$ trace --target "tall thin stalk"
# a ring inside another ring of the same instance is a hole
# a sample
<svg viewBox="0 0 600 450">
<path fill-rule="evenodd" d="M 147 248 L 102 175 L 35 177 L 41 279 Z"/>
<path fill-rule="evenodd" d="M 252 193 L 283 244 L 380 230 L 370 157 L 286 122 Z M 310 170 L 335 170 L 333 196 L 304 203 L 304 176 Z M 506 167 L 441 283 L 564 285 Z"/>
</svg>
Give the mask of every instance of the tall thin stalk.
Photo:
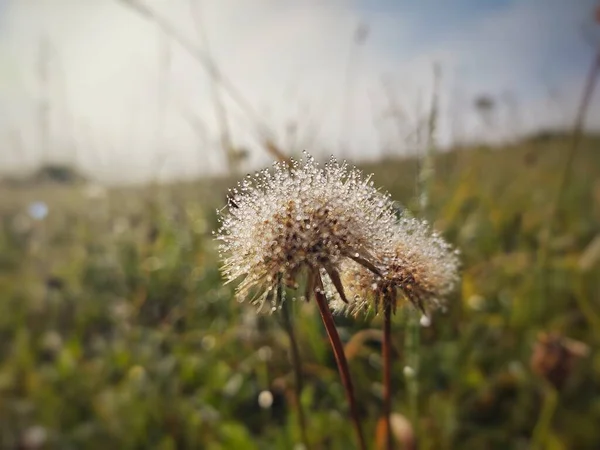
<svg viewBox="0 0 600 450">
<path fill-rule="evenodd" d="M 40 41 L 37 65 L 38 73 L 39 91 L 38 114 L 38 143 L 41 154 L 41 159 L 43 164 L 48 164 L 50 159 L 49 151 L 50 145 L 50 115 L 51 111 L 50 98 L 49 67 L 50 63 L 50 45 L 47 37 L 43 37 Z"/>
<path fill-rule="evenodd" d="M 343 84 L 345 90 L 342 104 L 342 116 L 340 132 L 340 150 L 342 156 L 348 152 L 349 141 L 345 138 L 348 134 L 348 128 L 352 126 L 352 121 L 353 79 L 353 75 L 355 72 L 356 63 L 358 56 L 358 50 L 366 41 L 369 29 L 365 24 L 360 23 L 355 30 L 351 45 L 349 51 L 346 63 L 346 67 Z"/>
<path fill-rule="evenodd" d="M 574 125 L 570 150 L 567 155 L 556 198 L 550 223 L 551 225 L 555 220 L 558 208 L 567 185 L 575 157 L 579 149 L 586 117 L 600 73 L 600 50 L 598 50 L 587 76 Z"/>
<path fill-rule="evenodd" d="M 277 292 L 278 302 L 281 306 L 281 314 L 283 327 L 290 341 L 291 355 L 291 360 L 293 368 L 295 380 L 295 391 L 298 419 L 298 423 L 300 430 L 302 442 L 306 450 L 310 449 L 307 431 L 307 426 L 306 417 L 303 406 L 301 402 L 301 396 L 303 389 L 303 381 L 302 364 L 299 347 L 290 313 L 289 301 L 282 301 L 282 285 L 279 283 Z"/>
<path fill-rule="evenodd" d="M 425 154 L 422 160 L 418 180 L 418 190 L 419 202 L 422 215 L 427 215 L 429 209 L 430 197 L 430 187 L 433 180 L 434 170 L 434 158 L 436 150 L 435 134 L 437 126 L 439 104 L 438 106 L 438 98 L 439 84 L 441 76 L 441 68 L 436 64 L 433 69 L 434 79 L 433 89 L 429 114 L 427 122 L 427 141 L 425 150 Z"/>
<path fill-rule="evenodd" d="M 418 440 L 419 432 L 418 422 L 419 420 L 419 407 L 418 403 L 419 391 L 418 379 L 420 367 L 419 349 L 420 343 L 420 323 L 416 313 L 410 311 L 407 320 L 407 325 L 405 337 L 405 356 L 406 362 L 405 371 L 405 375 L 407 386 L 410 412 L 416 437 Z"/>
<path fill-rule="evenodd" d="M 557 407 L 559 394 L 555 388 L 551 386 L 547 386 L 543 402 L 541 413 L 537 423 L 534 428 L 530 447 L 532 450 L 536 450 L 545 448 L 545 443 L 548 437 L 552 420 Z"/>
<path fill-rule="evenodd" d="M 333 350 L 341 380 L 345 390 L 351 417 L 359 445 L 360 450 L 366 450 L 367 448 L 361 425 L 351 377 L 343 346 L 335 325 L 334 320 L 325 296 L 321 276 L 317 274 L 317 281 L 314 293 L 319 310 L 322 319 Z"/>
<path fill-rule="evenodd" d="M 392 394 L 391 381 L 391 367 L 392 363 L 391 352 L 391 326 L 392 306 L 390 301 L 384 301 L 384 315 L 383 338 L 382 348 L 383 364 L 383 408 L 385 427 L 385 444 L 384 448 L 387 450 L 392 450 L 392 442 L 391 423 L 390 419 L 391 413 Z"/>
<path fill-rule="evenodd" d="M 235 174 L 238 170 L 238 159 L 236 155 L 230 130 L 227 112 L 224 102 L 222 100 L 219 89 L 219 78 L 218 74 L 213 70 L 208 72 L 210 84 L 210 89 L 217 119 L 220 129 L 220 141 L 223 152 L 224 150 L 229 172 Z M 203 22 L 200 10 L 200 3 L 196 0 L 189 0 L 192 18 L 193 18 L 197 33 L 203 44 L 205 57 L 212 68 L 216 65 L 210 51 L 209 40 Z"/>
<path fill-rule="evenodd" d="M 426 152 L 422 161 L 418 182 L 418 193 L 421 213 L 426 219 L 429 215 L 430 201 L 430 192 L 434 174 L 434 158 L 436 150 L 435 134 L 437 125 L 438 113 L 438 94 L 441 75 L 440 67 L 436 64 L 433 69 L 434 75 L 434 83 L 430 110 L 427 125 L 427 137 Z M 408 316 L 405 338 L 405 350 L 407 370 L 405 372 L 412 421 L 417 442 L 419 437 L 419 387 L 418 383 L 420 360 L 419 354 L 420 340 L 420 316 L 411 312 Z"/>
<path fill-rule="evenodd" d="M 174 25 L 141 0 L 115 0 L 127 7 L 144 19 L 154 23 L 208 72 L 211 76 L 228 95 L 231 100 L 237 105 L 253 124 L 262 143 L 271 143 L 271 145 L 264 145 L 265 150 L 276 160 L 286 160 L 286 157 L 274 143 L 274 134 L 258 113 L 241 93 L 230 79 L 226 77 L 219 67 L 205 52 Z"/>
<path fill-rule="evenodd" d="M 546 225 L 544 240 L 539 250 L 538 263 L 539 282 L 542 286 L 539 297 L 532 315 L 538 315 L 541 307 L 541 302 L 547 299 L 547 281 L 549 278 L 546 272 L 551 238 L 555 231 L 558 213 L 567 187 L 575 158 L 580 146 L 585 121 L 594 92 L 600 72 L 600 48 L 596 53 L 594 60 L 591 66 L 586 79 L 574 124 L 572 138 L 570 142 L 570 147 L 567 153 L 558 187 Z"/>
</svg>

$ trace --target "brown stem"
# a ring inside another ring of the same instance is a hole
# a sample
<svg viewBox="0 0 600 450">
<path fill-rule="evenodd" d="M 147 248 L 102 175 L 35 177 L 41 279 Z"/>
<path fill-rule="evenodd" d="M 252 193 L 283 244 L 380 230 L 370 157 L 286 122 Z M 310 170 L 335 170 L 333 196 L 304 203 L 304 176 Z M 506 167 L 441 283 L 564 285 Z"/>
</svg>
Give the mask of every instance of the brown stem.
<svg viewBox="0 0 600 450">
<path fill-rule="evenodd" d="M 597 82 L 600 71 L 600 50 L 598 50 L 592 65 L 589 71 L 583 91 L 581 100 L 578 109 L 575 121 L 573 135 L 571 145 L 571 149 L 567 156 L 567 160 L 565 164 L 564 169 L 560 183 L 558 193 L 559 198 L 555 203 L 556 208 L 568 182 L 568 178 L 570 174 L 572 165 L 582 137 L 585 121 Z"/>
<path fill-rule="evenodd" d="M 293 324 L 290 315 L 288 302 L 284 300 L 281 304 L 281 308 L 283 324 L 290 341 L 291 353 L 291 359 L 294 372 L 295 382 L 295 394 L 296 398 L 298 419 L 302 442 L 306 450 L 310 449 L 307 431 L 306 418 L 301 400 L 301 396 L 303 389 L 303 382 L 302 365 L 298 342 L 296 336 Z M 278 295 L 280 301 L 281 299 L 281 283 L 278 284 Z"/>
<path fill-rule="evenodd" d="M 351 419 L 353 423 L 357 437 L 360 449 L 365 450 L 367 449 L 359 417 L 358 410 L 354 394 L 354 390 L 347 361 L 344 351 L 344 349 L 335 325 L 332 314 L 327 303 L 321 277 L 317 273 L 317 285 L 315 291 L 315 298 L 325 327 L 333 350 L 342 383 L 345 389 L 346 395 L 350 410 Z"/>
<path fill-rule="evenodd" d="M 392 362 L 391 355 L 391 324 L 392 306 L 391 302 L 387 298 L 384 302 L 384 314 L 383 337 L 382 349 L 383 365 L 383 408 L 385 427 L 385 450 L 392 450 L 392 438 L 390 418 L 391 414 L 391 400 L 392 396 L 391 389 L 391 366 Z"/>
<path fill-rule="evenodd" d="M 538 254 L 538 268 L 541 287 L 541 294 L 536 302 L 532 302 L 530 307 L 534 308 L 534 314 L 539 314 L 541 303 L 548 295 L 548 285 L 546 282 L 548 275 L 546 272 L 550 249 L 550 243 L 556 229 L 558 215 L 569 180 L 576 155 L 579 149 L 589 108 L 600 73 L 600 48 L 596 54 L 587 76 L 578 108 L 573 128 L 573 132 L 569 149 L 564 164 L 558 187 L 544 231 L 545 235 Z"/>
<path fill-rule="evenodd" d="M 570 149 L 567 155 L 556 196 L 548 223 L 548 234 L 552 233 L 559 207 L 567 185 L 576 154 L 579 148 L 583 132 L 585 121 L 600 71 L 600 50 L 598 50 L 592 65 L 588 73 L 575 120 L 571 142 Z"/>
</svg>

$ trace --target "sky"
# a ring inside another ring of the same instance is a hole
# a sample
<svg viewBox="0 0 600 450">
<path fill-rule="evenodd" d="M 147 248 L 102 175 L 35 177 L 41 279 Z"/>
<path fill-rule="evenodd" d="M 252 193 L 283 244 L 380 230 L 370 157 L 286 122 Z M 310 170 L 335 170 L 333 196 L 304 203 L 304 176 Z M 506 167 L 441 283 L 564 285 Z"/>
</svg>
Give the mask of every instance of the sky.
<svg viewBox="0 0 600 450">
<path fill-rule="evenodd" d="M 225 171 L 226 163 L 219 141 L 223 126 L 216 111 L 215 97 L 222 106 L 233 145 L 248 152 L 244 170 L 266 164 L 270 160 L 260 141 L 265 132 L 286 152 L 308 151 L 321 156 L 330 154 L 353 159 L 370 159 L 420 148 L 414 134 L 427 116 L 435 89 L 439 99 L 439 118 L 436 137 L 440 146 L 481 139 L 503 142 L 542 128 L 571 126 L 586 74 L 600 42 L 600 25 L 593 20 L 597 0 L 327 0 L 134 0 L 152 9 L 205 55 L 207 50 L 222 76 L 216 83 L 202 64 L 121 0 L 0 0 L 0 172 L 35 168 L 45 161 L 73 164 L 100 182 L 115 183 L 184 178 Z M 495 98 L 495 114 L 486 121 L 473 107 L 473 100 L 482 94 Z M 589 129 L 600 129 L 600 101 L 593 100 L 586 124 Z M 433 67 L 440 68 L 436 84 Z"/>
</svg>

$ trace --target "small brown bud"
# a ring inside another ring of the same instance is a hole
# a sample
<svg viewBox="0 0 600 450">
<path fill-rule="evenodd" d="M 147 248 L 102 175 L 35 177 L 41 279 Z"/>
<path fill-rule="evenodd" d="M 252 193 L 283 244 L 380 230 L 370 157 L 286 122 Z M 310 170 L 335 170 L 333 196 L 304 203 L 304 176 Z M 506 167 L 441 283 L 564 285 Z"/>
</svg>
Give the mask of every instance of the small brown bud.
<svg viewBox="0 0 600 450">
<path fill-rule="evenodd" d="M 584 343 L 566 338 L 556 333 L 540 333 L 534 346 L 530 362 L 531 369 L 534 373 L 547 381 L 558 390 L 561 390 L 572 372 L 576 361 L 585 356 L 589 353 L 589 347 Z"/>
</svg>

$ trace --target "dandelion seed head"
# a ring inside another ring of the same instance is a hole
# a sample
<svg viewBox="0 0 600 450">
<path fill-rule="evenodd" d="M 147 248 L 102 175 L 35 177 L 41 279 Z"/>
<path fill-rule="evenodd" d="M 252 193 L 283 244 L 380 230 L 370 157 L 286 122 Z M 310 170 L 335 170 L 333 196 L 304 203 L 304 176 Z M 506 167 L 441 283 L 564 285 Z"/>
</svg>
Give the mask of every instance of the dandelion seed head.
<svg viewBox="0 0 600 450">
<path fill-rule="evenodd" d="M 329 305 L 333 313 L 338 315 L 355 316 L 366 312 L 369 308 L 374 295 L 379 286 L 376 275 L 353 260 L 343 260 L 340 265 L 340 273 L 341 281 L 346 293 L 347 302 L 344 302 L 335 290 L 331 282 L 328 278 L 324 278 L 326 287 L 328 291 Z M 369 290 L 369 282 L 371 284 Z"/>
<path fill-rule="evenodd" d="M 229 194 L 236 206 L 220 217 L 221 226 L 217 235 L 221 242 L 219 249 L 224 260 L 223 273 L 228 282 L 243 277 L 238 289 L 238 297 L 244 299 L 256 295 L 253 299 L 261 303 L 272 294 L 274 285 L 281 279 L 288 287 L 296 288 L 299 274 L 305 269 L 315 269 L 325 266 L 336 270 L 343 258 L 350 257 L 372 258 L 384 234 L 381 230 L 395 221 L 390 198 L 372 187 L 368 179 L 363 181 L 360 172 L 332 159 L 322 167 L 311 157 L 305 154 L 304 158 L 287 164 L 276 162 L 271 170 L 265 170 L 244 179 Z"/>
<path fill-rule="evenodd" d="M 352 314 L 359 310 L 364 310 L 373 305 L 377 313 L 380 302 L 392 301 L 395 309 L 397 296 L 402 294 L 414 305 L 421 309 L 441 306 L 445 298 L 454 288 L 458 280 L 459 261 L 457 252 L 438 234 L 430 230 L 427 222 L 412 218 L 402 217 L 391 227 L 386 228 L 387 237 L 376 258 L 381 275 L 377 275 L 363 266 L 353 261 L 344 261 L 341 265 L 340 274 L 348 297 L 354 304 L 345 305 L 338 298 L 332 304 L 332 309 L 340 313 Z"/>
<path fill-rule="evenodd" d="M 438 306 L 442 304 L 446 296 L 452 292 L 458 281 L 459 258 L 457 254 L 449 243 L 444 240 L 437 232 L 431 230 L 428 224 L 412 218 L 404 218 L 398 225 L 390 244 L 391 259 L 387 278 L 394 283 L 413 304 L 420 305 Z"/>
</svg>

